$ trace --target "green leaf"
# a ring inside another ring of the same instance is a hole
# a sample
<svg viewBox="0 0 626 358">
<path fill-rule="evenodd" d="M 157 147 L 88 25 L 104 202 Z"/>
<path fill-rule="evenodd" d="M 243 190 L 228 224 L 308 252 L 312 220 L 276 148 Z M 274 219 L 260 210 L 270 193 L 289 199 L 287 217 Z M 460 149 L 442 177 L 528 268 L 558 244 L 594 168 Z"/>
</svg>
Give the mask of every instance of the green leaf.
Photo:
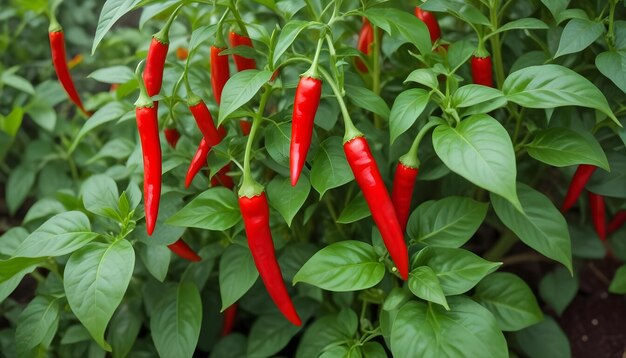
<svg viewBox="0 0 626 358">
<path fill-rule="evenodd" d="M 110 66 L 112 67 L 100 68 L 88 75 L 87 77 L 103 83 L 113 84 L 114 83 L 123 84 L 129 82 L 135 78 L 133 70 L 126 66 Z"/>
<path fill-rule="evenodd" d="M 504 96 L 502 92 L 497 89 L 485 86 L 473 84 L 469 84 L 459 88 L 454 93 L 452 97 L 452 105 L 458 108 L 462 108 L 474 106 L 485 102 L 497 100 Z"/>
<path fill-rule="evenodd" d="M 200 45 L 214 36 L 217 28 L 216 24 L 211 24 L 213 25 L 208 25 L 199 27 L 192 32 L 190 41 L 189 42 L 188 50 L 191 52 L 196 50 Z"/>
<path fill-rule="evenodd" d="M 291 132 L 291 121 L 279 123 L 272 122 L 265 130 L 265 147 L 271 158 L 281 165 L 287 168 L 289 167 Z"/>
<path fill-rule="evenodd" d="M 532 29 L 545 29 L 545 30 L 549 29 L 548 25 L 547 25 L 542 21 L 538 19 L 534 18 L 521 18 L 523 19 L 518 19 L 507 23 L 501 26 L 495 31 L 490 34 L 500 33 L 516 29 L 525 29 L 523 30 Z"/>
<path fill-rule="evenodd" d="M 197 344 L 200 332 L 202 317 L 202 303 L 197 287 L 192 283 L 184 282 L 167 290 L 157 304 L 150 320 L 151 335 L 158 352 L 161 357 L 192 357 Z"/>
<path fill-rule="evenodd" d="M 398 358 L 411 357 L 436 358 L 444 356 L 465 357 L 499 358 L 508 357 L 508 350 L 503 334 L 497 327 L 497 322 L 489 311 L 466 297 L 449 297 L 450 310 L 448 311 L 437 305 L 429 305 L 418 302 L 408 302 L 398 313 L 392 327 L 391 338 L 391 349 L 393 356 Z"/>
<path fill-rule="evenodd" d="M 348 240 L 332 244 L 320 250 L 304 264 L 293 280 L 293 284 L 304 282 L 331 291 L 352 291 L 370 288 L 377 284 L 383 279 L 385 272 L 384 263 L 380 261 L 373 246 L 359 241 Z"/>
<path fill-rule="evenodd" d="M 422 113 L 426 107 L 430 98 L 430 93 L 423 89 L 418 89 L 414 88 L 402 92 L 396 97 L 389 116 L 389 121 L 391 140 L 391 144 L 403 133 L 407 131 L 415 122 Z"/>
<path fill-rule="evenodd" d="M 527 328 L 518 332 L 513 333 L 514 340 L 521 349 L 522 353 L 531 358 L 571 358 L 571 350 L 568 338 L 553 318 L 546 316 L 542 322 Z"/>
<path fill-rule="evenodd" d="M 436 74 L 433 70 L 429 69 L 421 68 L 422 69 L 417 69 L 411 72 L 404 82 L 404 83 L 409 82 L 415 82 L 426 86 L 432 89 L 439 88 L 439 82 Z"/>
<path fill-rule="evenodd" d="M 407 226 L 407 235 L 412 242 L 418 242 L 426 245 L 450 247 L 459 247 L 466 243 L 472 236 L 483 222 L 486 216 L 488 208 L 488 203 L 481 203 L 469 198 L 459 197 L 448 197 L 438 201 L 428 201 L 421 204 L 412 214 L 409 219 Z"/>
<path fill-rule="evenodd" d="M 20 207 L 28 195 L 35 181 L 35 175 L 36 173 L 35 168 L 23 163 L 11 170 L 5 187 L 6 197 L 6 204 L 11 215 L 14 215 Z"/>
<path fill-rule="evenodd" d="M 276 43 L 273 54 L 273 59 L 269 59 L 273 62 L 273 66 L 275 66 L 282 55 L 291 45 L 302 31 L 312 24 L 306 21 L 296 20 L 290 20 L 281 30 Z"/>
<path fill-rule="evenodd" d="M 610 108 L 606 99 L 600 90 L 584 77 L 569 69 L 560 65 L 548 64 L 537 66 L 532 66 L 521 69 L 509 75 L 504 82 L 502 90 L 508 100 L 527 108 L 552 108 L 566 106 L 579 106 L 596 109 L 606 114 L 617 124 L 621 126 Z"/>
<path fill-rule="evenodd" d="M 412 268 L 423 266 L 428 266 L 435 272 L 445 295 L 448 296 L 461 294 L 468 291 L 484 278 L 484 277 L 497 269 L 501 263 L 487 261 L 469 251 L 455 248 L 448 248 L 428 246 L 422 250 L 412 258 L 411 263 Z"/>
<path fill-rule="evenodd" d="M 371 216 L 371 213 L 366 201 L 362 193 L 359 193 L 350 201 L 342 211 L 337 219 L 337 223 L 346 224 L 358 221 L 364 218 Z"/>
<path fill-rule="evenodd" d="M 346 184 L 354 179 L 352 171 L 345 157 L 341 137 L 333 136 L 322 142 L 313 161 L 311 173 L 311 183 L 314 188 L 322 197 L 327 190 Z"/>
<path fill-rule="evenodd" d="M 572 19 L 567 24 L 563 30 L 557 51 L 554 57 L 555 58 L 568 54 L 579 52 L 585 49 L 598 39 L 605 32 L 605 27 L 602 22 L 583 19 Z"/>
<path fill-rule="evenodd" d="M 20 314 L 15 335 L 15 340 L 17 345 L 17 349 L 20 356 L 26 356 L 29 351 L 43 343 L 45 347 L 51 342 L 45 342 L 47 337 L 55 334 L 57 330 L 60 316 L 60 299 L 44 296 L 36 296 Z"/>
<path fill-rule="evenodd" d="M 18 286 L 26 275 L 34 271 L 37 266 L 37 262 L 29 265 L 22 260 L 33 260 L 29 259 L 18 258 L 13 260 L 21 261 L 20 265 L 23 267 L 20 271 L 19 266 L 16 271 L 9 272 L 5 273 L 11 277 L 7 277 L 4 275 L 0 275 L 0 302 L 3 302 Z M 4 269 L 4 261 L 0 261 L 0 268 Z"/>
<path fill-rule="evenodd" d="M 556 267 L 555 269 L 544 276 L 539 283 L 539 293 L 541 297 L 548 305 L 554 309 L 559 316 L 562 315 L 567 307 L 575 297 L 578 292 L 578 278 L 572 275 L 562 267 Z"/>
<path fill-rule="evenodd" d="M 110 343 L 112 348 L 112 358 L 123 358 L 127 356 L 136 340 L 142 327 L 143 319 L 140 299 L 126 300 L 120 305 L 112 318 L 108 332 L 107 339 Z"/>
<path fill-rule="evenodd" d="M 174 226 L 165 220 L 171 218 L 181 209 L 183 202 L 183 194 L 179 191 L 170 191 L 161 195 L 161 196 L 156 227 L 151 237 L 147 235 L 145 222 L 138 225 L 134 231 L 135 238 L 148 245 L 168 245 L 173 243 L 176 241 L 182 236 L 186 229 L 183 227 Z M 199 211 L 207 209 L 203 208 Z"/>
<path fill-rule="evenodd" d="M 67 263 L 64 273 L 64 285 L 69 305 L 76 316 L 87 329 L 98 345 L 107 351 L 111 351 L 111 346 L 104 340 L 104 333 L 110 319 L 123 298 L 130 281 L 134 268 L 135 256 L 132 245 L 127 240 L 120 240 L 112 244 L 91 243 L 71 255 Z"/>
<path fill-rule="evenodd" d="M 81 192 L 85 208 L 89 211 L 97 215 L 110 218 L 114 220 L 119 220 L 119 215 L 116 211 L 119 194 L 117 185 L 111 177 L 102 174 L 98 174 L 90 177 L 85 181 L 81 187 Z"/>
<path fill-rule="evenodd" d="M 390 111 L 385 101 L 378 95 L 372 91 L 364 87 L 348 85 L 345 85 L 346 94 L 351 101 L 357 106 L 378 115 L 384 119 L 389 119 Z"/>
<path fill-rule="evenodd" d="M 223 89 L 218 120 L 220 126 L 229 115 L 241 107 L 253 98 L 265 83 L 269 81 L 273 74 L 271 71 L 261 71 L 252 69 L 236 73 L 228 80 Z"/>
<path fill-rule="evenodd" d="M 354 311 L 347 309 L 342 309 L 340 312 L 323 316 L 316 320 L 307 328 L 300 341 L 296 354 L 296 358 L 302 358 L 317 357 L 323 352 L 325 348 L 337 343 L 346 341 L 353 338 L 356 333 L 358 326 L 358 318 Z"/>
<path fill-rule="evenodd" d="M 21 91 L 31 95 L 35 95 L 35 90 L 31 84 L 28 80 L 20 76 L 16 75 L 7 69 L 0 77 L 0 82 Z"/>
<path fill-rule="evenodd" d="M 83 126 L 75 137 L 73 142 L 70 148 L 70 152 L 74 150 L 85 135 L 102 125 L 119 119 L 128 113 L 133 109 L 128 103 L 119 101 L 111 102 L 105 105 L 96 111 Z"/>
<path fill-rule="evenodd" d="M 219 274 L 219 280 L 222 305 L 221 311 L 229 307 L 243 296 L 253 285 L 256 281 L 259 275 L 252 256 L 248 248 L 237 245 L 230 245 L 226 250 L 220 259 Z"/>
<path fill-rule="evenodd" d="M 622 70 L 626 67 L 626 51 L 623 50 L 619 51 L 607 51 L 599 54 L 595 60 L 595 64 L 598 69 L 603 75 L 614 83 L 622 92 L 626 93 L 626 72 Z"/>
<path fill-rule="evenodd" d="M 41 226 L 27 237 L 16 250 L 13 256 L 24 257 L 30 257 L 61 256 L 72 252 L 84 246 L 100 235 L 91 231 L 89 220 L 86 215 L 81 212 L 75 211 L 70 211 L 53 216 Z"/>
<path fill-rule="evenodd" d="M 570 166 L 580 164 L 590 164 L 604 169 L 609 172 L 609 164 L 602 148 L 593 136 L 584 136 L 574 131 L 564 128 L 552 128 L 538 132 L 532 142 L 527 145 L 528 154 L 532 157 L 547 164 L 558 167 Z"/>
<path fill-rule="evenodd" d="M 541 1 L 548 9 L 551 13 L 555 20 L 558 18 L 559 13 L 567 9 L 568 3 L 569 5 L 570 0 L 541 0 Z"/>
<path fill-rule="evenodd" d="M 626 294 L 626 265 L 622 265 L 616 272 L 610 284 L 609 288 L 609 292 L 616 294 Z"/>
<path fill-rule="evenodd" d="M 524 281 L 516 275 L 509 273 L 493 273 L 482 280 L 476 287 L 474 298 L 494 315 L 500 329 L 504 331 L 517 331 L 537 323 L 543 320 L 543 315 L 535 297 L 532 291 Z"/>
<path fill-rule="evenodd" d="M 97 47 L 106 34 L 112 27 L 114 23 L 131 10 L 141 1 L 139 0 L 107 0 L 104 5 L 101 11 L 92 46 L 92 55 L 94 54 Z"/>
<path fill-rule="evenodd" d="M 458 174 L 478 186 L 504 197 L 520 210 L 521 208 L 515 188 L 516 170 L 515 156 L 512 143 L 508 133 L 497 120 L 486 114 L 472 115 L 463 121 L 455 128 L 445 125 L 438 126 L 433 132 L 433 146 L 438 156 L 450 170 Z"/>
<path fill-rule="evenodd" d="M 205 191 L 193 199 L 186 206 L 166 220 L 167 224 L 176 226 L 187 227 L 192 227 L 217 231 L 224 231 L 236 225 L 241 219 L 237 198 L 232 191 L 222 187 L 216 187 Z"/>
<path fill-rule="evenodd" d="M 0 255 L 10 256 L 9 257 L 13 256 L 16 250 L 24 240 L 28 237 L 29 233 L 27 230 L 21 227 L 13 227 L 7 230 L 4 234 L 0 235 L 0 242 L 2 243 L 0 246 Z"/>
<path fill-rule="evenodd" d="M 432 52 L 432 45 L 430 39 L 428 30 L 425 24 L 411 13 L 397 9 L 391 8 L 375 8 L 369 8 L 364 15 L 377 27 L 381 28 L 390 35 L 396 38 L 400 38 L 402 43 L 409 42 L 416 46 L 416 47 L 421 54 L 427 54 Z"/>
<path fill-rule="evenodd" d="M 441 305 L 448 310 L 449 308 L 446 298 L 443 292 L 438 279 L 434 271 L 429 266 L 421 266 L 414 269 L 409 273 L 408 287 L 416 296 L 427 301 L 433 302 Z"/>
<path fill-rule="evenodd" d="M 285 177 L 275 177 L 267 186 L 267 195 L 270 205 L 280 213 L 287 223 L 288 226 L 291 226 L 292 221 L 296 214 L 298 213 L 305 202 L 310 192 L 311 188 L 310 182 L 305 175 L 301 175 L 295 187 L 291 185 L 290 179 Z"/>
<path fill-rule="evenodd" d="M 39 200 L 34 204 L 30 208 L 26 214 L 23 220 L 23 225 L 37 220 L 43 219 L 56 214 L 59 214 L 66 211 L 66 209 L 60 202 L 54 199 L 44 198 Z M 1 248 L 0 252 L 2 252 Z"/>
<path fill-rule="evenodd" d="M 571 244 L 566 222 L 561 213 L 546 196 L 524 184 L 518 183 L 518 189 L 523 211 L 516 210 L 510 203 L 495 195 L 491 195 L 491 201 L 495 211 L 500 220 L 520 238 L 527 245 L 544 255 L 561 263 L 572 273 Z"/>
<path fill-rule="evenodd" d="M 45 258 L 30 258 L 17 257 L 6 260 L 0 260 L 0 284 L 8 281 L 13 279 L 17 276 L 23 276 L 28 273 L 33 271 L 36 266 L 41 262 L 45 260 Z M 7 284 L 6 290 L 10 289 L 10 284 Z"/>
<path fill-rule="evenodd" d="M 171 255 L 169 249 L 163 245 L 148 245 L 141 242 L 137 244 L 136 248 L 142 261 L 151 275 L 159 281 L 163 282 L 167 274 L 169 267 Z"/>
<path fill-rule="evenodd" d="M 14 107 L 10 113 L 6 117 L 1 115 L 0 116 L 0 131 L 7 133 L 10 137 L 15 137 L 21 127 L 24 115 L 24 110 L 20 107 Z"/>
<path fill-rule="evenodd" d="M 463 64 L 467 62 L 471 56 L 475 53 L 476 48 L 474 44 L 468 41 L 463 40 L 461 41 L 457 41 L 451 44 L 448 51 L 448 62 L 451 69 L 455 70 Z"/>
</svg>

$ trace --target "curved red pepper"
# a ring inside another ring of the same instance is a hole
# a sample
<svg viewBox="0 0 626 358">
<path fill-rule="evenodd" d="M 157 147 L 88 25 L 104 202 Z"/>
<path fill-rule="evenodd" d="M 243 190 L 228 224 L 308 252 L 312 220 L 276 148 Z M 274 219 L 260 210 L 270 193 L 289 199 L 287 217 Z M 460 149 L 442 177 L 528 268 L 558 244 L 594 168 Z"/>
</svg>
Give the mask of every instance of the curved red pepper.
<svg viewBox="0 0 626 358">
<path fill-rule="evenodd" d="M 578 167 L 572 179 L 561 208 L 561 212 L 565 213 L 571 209 L 578 199 L 578 198 L 597 167 L 592 165 L 582 164 L 578 166 Z"/>
<path fill-rule="evenodd" d="M 198 262 L 202 260 L 202 259 L 182 238 L 171 244 L 167 247 L 174 253 L 180 257 L 186 260 L 193 262 Z"/>
<path fill-rule="evenodd" d="M 296 185 L 302 169 L 306 161 L 307 154 L 310 147 L 313 132 L 314 120 L 318 107 L 321 95 L 322 83 L 320 79 L 306 76 L 301 77 L 296 90 L 292 120 L 292 125 L 290 149 L 290 166 L 291 182 L 292 186 Z"/>
<path fill-rule="evenodd" d="M 209 146 L 214 146 L 220 143 L 222 139 L 226 136 L 226 130 L 222 127 L 217 128 L 214 123 L 212 116 L 205 103 L 199 97 L 195 97 L 196 99 L 189 103 L 189 108 L 196 122 L 198 127 L 202 133 L 204 138 Z M 197 103 L 193 103 L 196 101 L 197 99 Z"/>
<path fill-rule="evenodd" d="M 232 330 L 234 326 L 237 310 L 237 305 L 238 304 L 234 303 L 226 309 L 223 313 L 224 315 L 222 329 L 220 335 L 222 337 L 227 336 Z"/>
<path fill-rule="evenodd" d="M 480 57 L 472 56 L 471 61 L 471 68 L 473 83 L 485 86 L 493 87 L 492 68 L 492 61 L 490 56 Z"/>
<path fill-rule="evenodd" d="M 607 227 L 607 232 L 608 234 L 612 233 L 616 231 L 623 226 L 626 221 L 626 211 L 621 211 L 617 213 L 616 213 L 612 220 L 609 223 Z"/>
<path fill-rule="evenodd" d="M 363 18 L 363 24 L 359 33 L 359 36 L 357 44 L 357 49 L 361 52 L 366 56 L 370 55 L 371 50 L 371 46 L 374 40 L 374 35 L 373 28 L 370 22 L 365 18 Z M 365 73 L 368 71 L 367 65 L 364 63 L 360 57 L 355 57 L 355 64 L 357 68 L 360 72 Z"/>
<path fill-rule="evenodd" d="M 592 220 L 595 230 L 601 240 L 605 241 L 607 232 L 606 223 L 606 213 L 605 208 L 604 197 L 600 195 L 590 192 L 588 192 L 589 196 L 589 200 L 591 212 Z"/>
<path fill-rule="evenodd" d="M 136 119 L 141 142 L 144 170 L 144 200 L 145 214 L 148 234 L 152 235 L 158 215 L 161 188 L 162 160 L 156 106 L 146 106 L 144 107 L 136 107 Z"/>
<path fill-rule="evenodd" d="M 144 82 L 149 96 L 151 97 L 159 93 L 162 85 L 163 73 L 168 50 L 168 43 L 161 42 L 155 37 L 153 37 L 149 48 L 146 60 L 145 69 L 143 75 Z"/>
<path fill-rule="evenodd" d="M 173 148 L 175 148 L 177 143 L 181 136 L 180 132 L 175 128 L 165 128 L 164 131 L 165 137 L 169 145 Z"/>
<path fill-rule="evenodd" d="M 221 56 L 218 54 L 227 49 L 211 46 L 210 53 L 210 59 L 211 67 L 210 71 L 211 75 L 211 83 L 214 96 L 218 104 L 221 102 L 221 95 L 225 84 L 228 80 L 230 76 L 228 56 L 226 55 Z"/>
<path fill-rule="evenodd" d="M 256 69 L 256 62 L 254 59 L 243 57 L 239 55 L 234 54 L 233 57 L 236 67 L 238 71 L 242 71 L 250 69 Z M 240 46 L 244 46 L 253 47 L 251 39 L 249 37 L 240 35 L 232 30 L 229 34 L 229 42 L 232 47 Z"/>
<path fill-rule="evenodd" d="M 239 123 L 243 134 L 245 136 L 249 135 L 250 131 L 251 131 L 252 123 L 251 121 L 243 120 L 245 119 L 240 119 Z"/>
<path fill-rule="evenodd" d="M 66 55 L 64 35 L 63 30 L 59 29 L 57 30 L 49 31 L 49 38 L 51 51 L 51 55 L 54 68 L 59 81 L 70 99 L 82 112 L 89 116 L 92 114 L 85 110 L 70 74 L 66 60 Z"/>
<path fill-rule="evenodd" d="M 200 142 L 199 146 L 191 162 L 186 175 L 185 183 L 185 187 L 188 188 L 193 180 L 195 176 L 207 162 L 207 157 L 211 147 L 204 138 Z"/>
<path fill-rule="evenodd" d="M 226 174 L 230 171 L 230 163 L 220 169 L 211 179 L 211 186 L 213 187 L 217 186 L 221 186 L 225 187 L 229 189 L 234 189 L 234 183 L 233 179 Z"/>
<path fill-rule="evenodd" d="M 408 251 L 405 243 L 402 229 L 399 222 L 392 202 L 366 139 L 362 136 L 358 136 L 344 143 L 343 147 L 349 164 L 353 172 L 357 182 L 363 193 L 375 223 L 380 231 L 383 240 L 401 276 L 404 280 L 408 280 Z"/>
<path fill-rule="evenodd" d="M 430 12 L 423 10 L 417 6 L 415 9 L 415 16 L 424 22 L 428 29 L 430 34 L 431 42 L 434 43 L 440 38 L 441 31 L 436 18 L 434 14 Z"/>
<path fill-rule="evenodd" d="M 244 222 L 245 231 L 251 253 L 260 276 L 270 296 L 276 305 L 286 318 L 295 325 L 300 326 L 301 321 L 289 296 L 276 258 L 269 223 L 269 208 L 265 192 L 261 192 L 260 194 L 252 197 L 247 197 L 243 196 L 239 197 L 239 204 Z"/>
<path fill-rule="evenodd" d="M 410 212 L 410 207 L 416 179 L 418 174 L 418 167 L 411 167 L 399 162 L 398 163 L 394 177 L 391 199 L 395 210 L 403 233 L 405 232 Z"/>
</svg>

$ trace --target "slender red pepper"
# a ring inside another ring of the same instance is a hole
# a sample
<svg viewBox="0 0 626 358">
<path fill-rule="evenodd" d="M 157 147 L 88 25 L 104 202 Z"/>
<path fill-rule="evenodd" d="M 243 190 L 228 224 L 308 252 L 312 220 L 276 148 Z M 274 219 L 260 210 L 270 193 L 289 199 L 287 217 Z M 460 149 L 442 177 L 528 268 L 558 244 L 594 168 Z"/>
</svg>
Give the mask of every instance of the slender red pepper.
<svg viewBox="0 0 626 358">
<path fill-rule="evenodd" d="M 260 276 L 270 296 L 276 305 L 286 318 L 295 325 L 300 326 L 301 321 L 289 296 L 276 258 L 269 223 L 269 208 L 266 195 L 264 191 L 259 194 L 251 197 L 243 196 L 239 196 L 239 204 L 243 219 L 246 234 L 251 253 Z"/>
<path fill-rule="evenodd" d="M 626 221 L 626 211 L 618 211 L 613 218 L 609 223 L 607 227 L 607 232 L 608 234 L 612 233 L 616 231 L 623 226 Z"/>
<path fill-rule="evenodd" d="M 220 48 L 215 46 L 211 46 L 210 52 L 211 74 L 211 83 L 214 96 L 218 104 L 221 102 L 221 95 L 225 84 L 230 77 L 228 55 L 222 55 L 224 56 L 218 55 L 223 51 L 227 48 Z"/>
<path fill-rule="evenodd" d="M 222 127 L 217 128 L 209 111 L 205 103 L 201 98 L 190 92 L 188 96 L 188 106 L 195 120 L 198 127 L 202 133 L 204 138 L 209 146 L 214 146 L 220 143 L 222 139 L 226 136 L 226 130 Z"/>
<path fill-rule="evenodd" d="M 490 56 L 480 57 L 476 56 L 472 56 L 471 61 L 471 68 L 473 83 L 489 87 L 493 87 L 492 68 L 492 61 Z"/>
<path fill-rule="evenodd" d="M 245 136 L 249 135 L 252 126 L 252 122 L 242 119 L 241 119 L 239 123 L 243 134 Z"/>
<path fill-rule="evenodd" d="M 202 260 L 202 259 L 182 238 L 171 244 L 167 247 L 174 253 L 180 257 L 186 260 L 193 262 L 198 262 Z"/>
<path fill-rule="evenodd" d="M 310 147 L 313 132 L 314 120 L 318 107 L 321 96 L 322 81 L 320 79 L 311 77 L 305 75 L 301 77 L 296 90 L 292 120 L 292 125 L 290 149 L 290 163 L 291 185 L 295 186 L 299 178 L 302 169 L 306 161 L 307 154 Z"/>
<path fill-rule="evenodd" d="M 250 38 L 246 36 L 237 33 L 232 30 L 229 34 L 229 40 L 231 47 L 244 46 L 248 47 L 253 48 L 252 42 Z M 234 54 L 233 57 L 236 67 L 238 71 L 242 71 L 250 69 L 256 69 L 256 61 L 253 59 Z"/>
<path fill-rule="evenodd" d="M 394 177 L 391 199 L 395 210 L 403 233 L 405 232 L 408 219 L 410 212 L 410 207 L 416 180 L 418 173 L 418 168 L 407 165 L 400 160 L 398 163 Z"/>
<path fill-rule="evenodd" d="M 237 304 L 235 303 L 230 306 L 224 311 L 224 315 L 222 329 L 220 335 L 222 337 L 227 336 L 232 330 L 233 329 L 236 317 L 237 309 Z"/>
<path fill-rule="evenodd" d="M 604 197 L 589 191 L 589 200 L 593 225 L 597 234 L 602 241 L 606 240 L 607 229 L 606 224 L 606 213 L 605 208 Z"/>
<path fill-rule="evenodd" d="M 182 5 L 179 5 L 171 15 L 162 29 L 153 35 L 151 43 L 148 51 L 143 78 L 149 96 L 151 97 L 159 93 L 161 89 L 165 62 L 167 56 L 169 45 L 169 29 Z"/>
<path fill-rule="evenodd" d="M 357 45 L 357 49 L 361 52 L 366 56 L 370 55 L 372 45 L 374 40 L 374 35 L 373 28 L 370 22 L 365 18 L 363 18 L 363 23 L 360 31 L 358 40 Z M 355 64 L 357 68 L 360 72 L 365 73 L 368 71 L 368 67 L 362 60 L 360 57 L 355 57 Z"/>
<path fill-rule="evenodd" d="M 186 175 L 185 183 L 185 187 L 188 188 L 192 181 L 195 176 L 207 162 L 207 157 L 211 147 L 204 138 L 200 142 L 199 146 L 191 162 Z"/>
<path fill-rule="evenodd" d="M 423 10 L 417 6 L 415 9 L 415 16 L 424 22 L 428 29 L 430 34 L 431 42 L 434 43 L 440 38 L 441 31 L 436 18 L 434 14 L 428 11 Z"/>
<path fill-rule="evenodd" d="M 561 209 L 562 212 L 565 213 L 571 209 L 578 199 L 578 198 L 597 167 L 592 165 L 582 164 L 578 166 L 578 167 L 572 179 L 563 203 Z"/>
<path fill-rule="evenodd" d="M 234 189 L 234 183 L 233 179 L 226 174 L 230 171 L 230 164 L 228 164 L 221 168 L 211 179 L 211 186 L 213 187 L 217 186 L 221 186 L 225 187 L 229 189 Z"/>
<path fill-rule="evenodd" d="M 148 235 L 152 235 L 157 221 L 161 189 L 162 161 L 158 124 L 157 108 L 147 93 L 143 81 L 139 80 L 140 95 L 135 103 L 136 111 L 136 119 L 141 142 L 144 170 L 144 204 L 147 229 Z M 141 70 L 139 65 L 137 71 Z"/>
<path fill-rule="evenodd" d="M 392 202 L 366 139 L 361 135 L 345 141 L 343 145 L 347 160 L 364 195 L 367 203 L 372 214 L 373 219 L 380 231 L 383 240 L 401 276 L 404 280 L 408 280 L 408 252 L 406 244 L 404 240 L 403 232 Z"/>
<path fill-rule="evenodd" d="M 84 107 L 79 95 L 76 89 L 68 68 L 65 46 L 65 42 L 63 29 L 53 16 L 49 29 L 49 37 L 52 61 L 58 79 L 71 101 L 84 113 L 88 116 L 92 115 Z"/>
<path fill-rule="evenodd" d="M 175 128 L 165 128 L 164 131 L 165 137 L 169 145 L 173 148 L 175 148 L 177 143 L 181 136 L 180 132 Z"/>
</svg>

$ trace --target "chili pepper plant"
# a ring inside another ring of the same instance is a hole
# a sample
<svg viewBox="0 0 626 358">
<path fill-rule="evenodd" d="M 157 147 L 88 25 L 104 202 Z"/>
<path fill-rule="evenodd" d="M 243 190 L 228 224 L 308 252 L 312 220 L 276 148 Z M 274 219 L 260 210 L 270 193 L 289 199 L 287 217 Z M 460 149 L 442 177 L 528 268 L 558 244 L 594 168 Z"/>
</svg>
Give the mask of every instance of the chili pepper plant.
<svg viewBox="0 0 626 358">
<path fill-rule="evenodd" d="M 623 350 L 626 283 L 626 96 L 626 9 L 618 0 L 469 0 L 388 1 L 372 0 L 184 0 L 99 0 L 11 3 L 0 15 L 7 23 L 0 38 L 0 159 L 0 179 L 5 193 L 0 199 L 0 357 L 193 357 L 509 357 L 620 356 Z M 588 312 L 596 322 L 592 332 L 571 324 Z"/>
</svg>

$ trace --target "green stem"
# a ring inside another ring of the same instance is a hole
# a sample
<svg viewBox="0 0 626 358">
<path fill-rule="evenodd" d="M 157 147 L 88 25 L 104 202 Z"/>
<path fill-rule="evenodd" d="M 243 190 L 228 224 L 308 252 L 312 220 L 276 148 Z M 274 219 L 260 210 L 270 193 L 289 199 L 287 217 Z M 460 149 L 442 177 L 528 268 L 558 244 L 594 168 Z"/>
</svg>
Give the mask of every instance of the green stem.
<svg viewBox="0 0 626 358">
<path fill-rule="evenodd" d="M 141 74 L 145 61 L 143 60 L 139 62 L 136 68 L 135 75 L 139 88 L 140 92 L 138 98 L 134 104 L 138 108 L 153 107 L 154 104 L 151 98 L 148 94 Z"/>
<path fill-rule="evenodd" d="M 243 180 L 242 185 L 239 191 L 239 196 L 251 197 L 259 194 L 263 191 L 263 187 L 253 179 L 251 172 L 251 156 L 253 143 L 259 127 L 263 119 L 263 114 L 272 91 L 270 86 L 265 85 L 259 106 L 259 108 L 254 117 L 250 133 L 249 133 L 246 145 L 244 159 L 244 163 Z"/>
<path fill-rule="evenodd" d="M 497 33 L 489 38 L 490 39 L 493 55 L 493 59 L 498 88 L 502 88 L 505 76 L 501 48 L 500 35 L 501 34 Z M 490 10 L 490 19 L 493 31 L 497 30 L 499 26 L 498 13 L 499 0 L 496 0 L 491 3 Z"/>
<path fill-rule="evenodd" d="M 609 22 L 608 31 L 606 35 L 606 39 L 608 46 L 611 51 L 615 50 L 615 40 L 614 23 L 615 9 L 617 4 L 617 0 L 611 0 L 610 3 L 609 18 Z"/>
<path fill-rule="evenodd" d="M 377 27 L 372 24 L 372 29 L 374 36 L 372 54 L 372 90 L 376 95 L 380 95 L 381 90 L 381 86 L 380 75 L 381 73 L 380 52 L 381 45 L 380 40 L 380 35 Z M 374 124 L 377 129 L 381 129 L 382 125 L 382 121 L 380 117 L 374 112 Z"/>
<path fill-rule="evenodd" d="M 312 62 L 310 67 L 303 75 L 303 76 L 315 78 L 320 78 L 318 68 L 319 59 L 323 45 L 325 37 L 323 32 L 322 30 L 322 34 L 320 34 L 317 45 L 315 54 Z"/>
<path fill-rule="evenodd" d="M 164 44 L 168 44 L 169 42 L 169 31 L 174 20 L 180 10 L 185 4 L 181 3 L 173 12 L 168 19 L 164 27 L 159 31 L 153 35 L 154 38 L 160 42 Z"/>
<path fill-rule="evenodd" d="M 322 68 L 320 68 L 320 72 L 330 86 L 334 93 L 340 107 L 343 117 L 345 129 L 344 143 L 356 137 L 364 135 L 354 126 L 351 118 L 346 106 L 342 93 L 338 87 L 336 83 L 328 73 Z"/>
<path fill-rule="evenodd" d="M 500 238 L 493 247 L 484 254 L 483 258 L 489 261 L 499 261 L 518 241 L 517 236 L 510 231 L 506 231 Z"/>
<path fill-rule="evenodd" d="M 222 30 L 224 21 L 227 15 L 230 11 L 230 7 L 227 7 L 225 11 L 218 22 L 216 31 L 214 47 L 222 48 L 226 47 L 226 42 L 223 36 Z"/>
<path fill-rule="evenodd" d="M 432 128 L 443 123 L 439 120 L 432 120 L 428 122 L 421 128 L 413 142 L 408 152 L 404 155 L 399 158 L 399 161 L 406 166 L 413 168 L 419 168 L 420 162 L 418 156 L 418 151 L 419 145 L 421 141 L 428 131 Z"/>
<path fill-rule="evenodd" d="M 231 1 L 230 4 L 230 8 L 241 31 L 244 36 L 249 37 L 249 34 L 245 25 L 245 23 L 241 17 L 241 16 L 238 11 L 237 8 L 235 1 Z"/>
</svg>

